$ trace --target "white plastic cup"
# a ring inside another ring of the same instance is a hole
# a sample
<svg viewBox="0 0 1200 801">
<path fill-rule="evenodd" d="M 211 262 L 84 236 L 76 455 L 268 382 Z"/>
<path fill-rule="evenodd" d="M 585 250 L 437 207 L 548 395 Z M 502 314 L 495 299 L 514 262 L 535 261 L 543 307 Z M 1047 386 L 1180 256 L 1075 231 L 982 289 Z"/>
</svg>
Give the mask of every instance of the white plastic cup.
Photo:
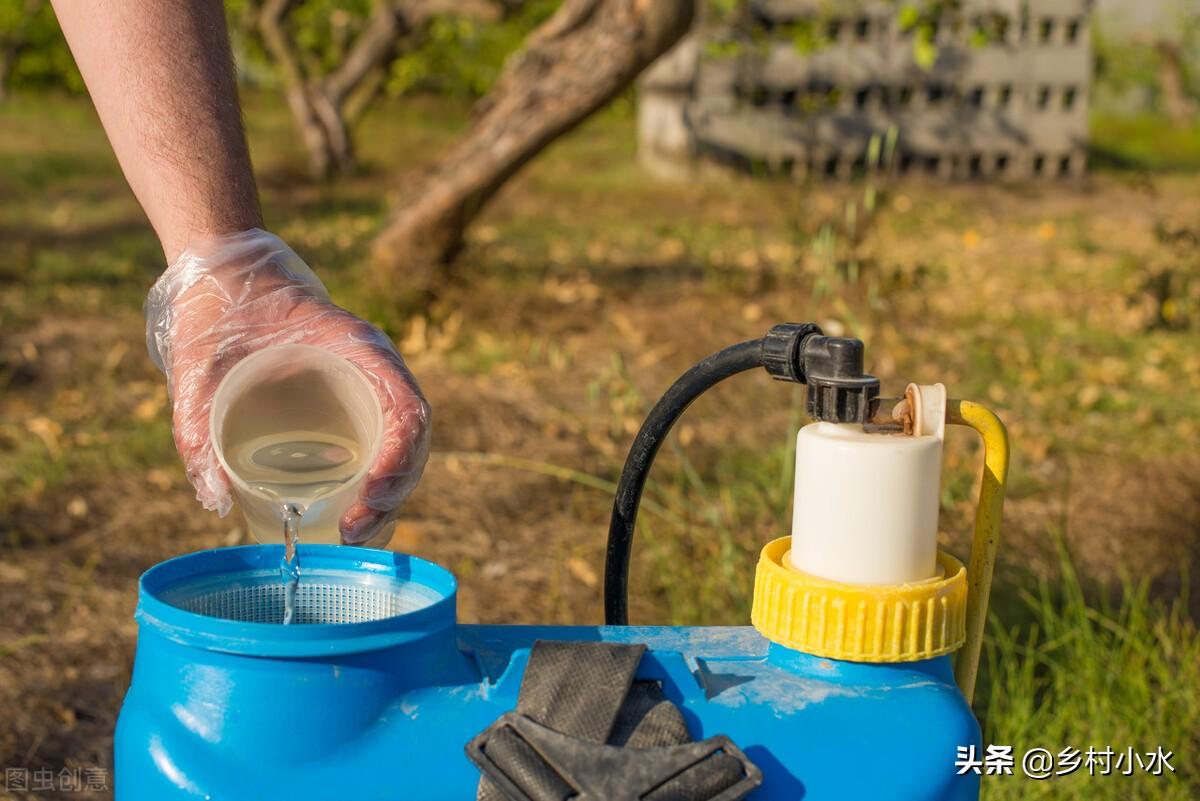
<svg viewBox="0 0 1200 801">
<path fill-rule="evenodd" d="M 258 438 L 301 430 L 326 432 L 353 441 L 362 457 L 359 468 L 347 482 L 312 502 L 302 515 L 300 529 L 301 543 L 340 543 L 339 520 L 357 497 L 380 448 L 383 434 L 382 410 L 373 388 L 361 370 L 345 359 L 319 347 L 296 343 L 267 347 L 243 359 L 229 371 L 214 393 L 210 421 L 210 435 L 216 457 L 231 481 L 233 495 L 246 520 L 250 533 L 260 542 L 274 544 L 284 541 L 280 497 L 253 486 L 232 468 L 226 454 L 230 446 Z"/>
</svg>

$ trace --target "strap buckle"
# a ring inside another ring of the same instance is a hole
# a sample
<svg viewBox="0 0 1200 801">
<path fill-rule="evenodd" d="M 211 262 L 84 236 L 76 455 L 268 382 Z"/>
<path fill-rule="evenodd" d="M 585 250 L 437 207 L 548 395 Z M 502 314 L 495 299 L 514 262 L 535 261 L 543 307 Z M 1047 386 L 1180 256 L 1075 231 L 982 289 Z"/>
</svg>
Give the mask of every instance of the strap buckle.
<svg viewBox="0 0 1200 801">
<path fill-rule="evenodd" d="M 507 712 L 465 746 L 467 755 L 490 780 L 512 801 L 542 801 L 529 796 L 487 753 L 487 742 L 502 731 L 509 732 L 522 740 L 575 791 L 570 801 L 642 801 L 661 786 L 713 757 L 724 754 L 736 760 L 742 769 L 742 777 L 727 788 L 695 801 L 737 801 L 762 783 L 762 773 L 727 736 L 717 735 L 703 741 L 671 746 L 640 749 L 597 744 L 559 733 L 517 712 Z"/>
</svg>

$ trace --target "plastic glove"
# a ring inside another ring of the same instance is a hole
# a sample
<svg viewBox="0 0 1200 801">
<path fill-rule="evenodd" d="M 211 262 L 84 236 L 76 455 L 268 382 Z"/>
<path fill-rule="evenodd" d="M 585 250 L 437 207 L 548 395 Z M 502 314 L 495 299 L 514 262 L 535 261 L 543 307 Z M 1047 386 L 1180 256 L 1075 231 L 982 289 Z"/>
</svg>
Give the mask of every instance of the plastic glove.
<svg viewBox="0 0 1200 801">
<path fill-rule="evenodd" d="M 374 387 L 383 411 L 384 435 L 380 451 L 357 500 L 340 519 L 341 538 L 348 544 L 362 544 L 390 531 L 399 506 L 417 484 L 428 456 L 430 409 L 399 354 L 382 331 L 332 303 L 319 278 L 284 242 L 272 234 L 256 229 L 210 240 L 181 254 L 152 287 L 145 305 L 148 351 L 166 376 L 173 407 L 174 439 L 200 503 L 225 516 L 232 506 L 230 481 L 216 458 L 210 438 L 210 411 L 213 394 L 223 377 L 243 357 L 274 344 L 301 343 L 322 347 L 359 366 Z"/>
</svg>

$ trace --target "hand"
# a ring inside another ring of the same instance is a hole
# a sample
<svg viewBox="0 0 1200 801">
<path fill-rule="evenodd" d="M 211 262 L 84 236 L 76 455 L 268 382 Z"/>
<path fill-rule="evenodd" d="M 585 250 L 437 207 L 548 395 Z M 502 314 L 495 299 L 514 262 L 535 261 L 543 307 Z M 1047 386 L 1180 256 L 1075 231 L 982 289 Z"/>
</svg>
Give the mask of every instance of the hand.
<svg viewBox="0 0 1200 801">
<path fill-rule="evenodd" d="M 359 366 L 374 388 L 383 411 L 384 433 L 381 448 L 359 496 L 340 521 L 341 540 L 348 544 L 363 544 L 389 529 L 400 504 L 416 485 L 428 457 L 430 409 L 399 354 L 382 331 L 332 303 L 319 279 L 279 238 L 257 229 L 212 240 L 184 252 L 156 283 L 146 302 L 147 341 L 150 354 L 166 375 L 173 406 L 173 431 L 176 445 L 201 504 L 225 516 L 232 504 L 229 479 L 216 459 L 210 439 L 209 418 L 213 394 L 228 370 L 249 354 L 274 344 L 301 343 L 324 348 Z"/>
</svg>

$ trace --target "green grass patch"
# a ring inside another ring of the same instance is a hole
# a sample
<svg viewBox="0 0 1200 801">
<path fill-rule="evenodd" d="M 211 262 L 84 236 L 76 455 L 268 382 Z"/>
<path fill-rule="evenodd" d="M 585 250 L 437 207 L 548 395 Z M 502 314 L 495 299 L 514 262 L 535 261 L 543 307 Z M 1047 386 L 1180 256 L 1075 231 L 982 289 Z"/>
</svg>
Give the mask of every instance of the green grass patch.
<svg viewBox="0 0 1200 801">
<path fill-rule="evenodd" d="M 1116 169 L 1154 171 L 1180 170 L 1193 171 L 1200 169 L 1200 119 L 1184 125 L 1174 125 L 1160 116 L 1152 115 L 1122 116 L 1093 113 L 1090 126 L 1090 153 L 1092 164 L 1097 167 Z"/>
<path fill-rule="evenodd" d="M 1197 756 L 1200 752 L 1200 633 L 1187 612 L 1186 596 L 1167 603 L 1152 595 L 1149 581 L 1126 579 L 1117 592 L 1086 584 L 1063 551 L 1058 580 L 1015 576 L 996 583 L 975 709 L 984 729 L 984 744 L 1013 746 L 1017 759 L 1014 775 L 985 777 L 983 798 L 989 801 L 1041 798 L 1097 801 L 1139 799 L 1178 801 L 1200 797 Z M 662 511 L 641 514 L 634 566 L 634 595 L 652 593 L 670 623 L 745 624 L 749 618 L 751 577 L 760 544 L 779 533 L 790 512 L 791 449 L 779 447 L 764 451 L 728 449 L 702 471 L 672 441 L 646 493 Z M 1019 758 L 1031 748 L 1047 748 L 1058 758 L 1063 749 L 1078 749 L 1079 767 L 1067 775 L 1036 781 L 1023 776 Z M 1175 770 L 1152 776 L 1135 760 L 1132 775 L 1124 775 L 1130 746 L 1147 765 L 1147 754 L 1161 747 Z M 1099 754 L 1091 776 L 1086 761 L 1090 747 L 1100 752 L 1111 745 L 1110 775 L 1100 775 L 1105 763 Z M 969 483 L 972 494 L 979 477 L 972 472 Z"/>
<path fill-rule="evenodd" d="M 1152 599 L 1147 581 L 1126 580 L 1116 601 L 1103 592 L 1088 592 L 1064 552 L 1060 582 L 1041 581 L 1018 595 L 1025 620 L 992 619 L 992 631 L 985 645 L 985 673 L 975 707 L 984 725 L 984 744 L 1011 745 L 1018 756 L 1033 748 L 1047 748 L 1057 756 L 1066 747 L 1081 751 L 1080 768 L 1068 774 L 1040 782 L 1019 775 L 985 777 L 983 798 L 992 801 L 1039 798 L 1104 800 L 1151 799 L 1166 801 L 1200 798 L 1197 756 L 1200 752 L 1200 633 L 1187 615 L 1185 599 L 1170 604 Z M 1151 776 L 1126 755 L 1130 746 L 1144 759 L 1159 747 L 1175 755 L 1169 761 L 1176 771 Z M 1106 762 L 1099 756 L 1091 776 L 1087 766 L 1087 750 L 1110 748 L 1126 757 L 1118 770 L 1116 756 L 1110 757 L 1111 775 L 1099 775 Z M 1134 775 L 1122 775 L 1131 763 Z"/>
<path fill-rule="evenodd" d="M 633 431 L 669 380 L 699 355 L 693 333 L 710 343 L 755 335 L 778 319 L 814 320 L 866 338 L 872 365 L 890 391 L 908 380 L 943 380 L 956 395 L 993 404 L 1009 425 L 1015 450 L 1010 490 L 1012 519 L 1058 501 L 1065 457 L 1122 456 L 1137 471 L 1143 460 L 1183 458 L 1195 453 L 1200 392 L 1200 318 L 1183 314 L 1167 327 L 1140 313 L 1158 272 L 1194 275 L 1196 188 L 1189 176 L 1094 177 L 1088 193 L 1062 185 L 995 187 L 902 182 L 866 199 L 867 187 L 716 176 L 678 184 L 647 181 L 636 166 L 633 116 L 624 98 L 522 170 L 473 227 L 451 298 L 423 312 L 431 327 L 448 330 L 437 368 L 482 377 L 479 404 L 512 397 L 531 421 L 553 414 L 579 423 L 579 448 L 547 462 L 496 452 L 496 464 L 558 477 L 589 489 L 569 503 L 577 519 L 601 518 Z M 90 338 L 57 341 L 56 324 L 80 317 L 124 317 L 124 326 L 94 338 L 97 352 L 140 328 L 138 310 L 162 258 L 85 98 L 18 96 L 0 106 L 0 324 L 7 336 L 0 369 L 22 366 L 27 340 L 40 342 L 34 364 L 67 358 L 69 382 L 50 369 L 0 385 L 11 405 L 0 418 L 0 517 L 36 511 L 16 529 L 33 532 L 64 498 L 117 476 L 141 480 L 150 469 L 177 467 L 165 408 L 146 418 L 135 411 L 161 379 L 148 367 L 108 376 Z M 1178 775 L 1162 777 L 1072 776 L 1044 783 L 1004 776 L 985 780 L 987 798 L 1197 798 L 1200 643 L 1182 605 L 1156 602 L 1144 583 L 1128 582 L 1116 601 L 1085 586 L 1066 563 L 1061 584 L 1004 574 L 993 599 L 994 618 L 977 706 L 990 743 L 1052 748 L 1172 749 Z M 789 530 L 794 431 L 803 421 L 803 390 L 790 396 L 761 376 L 731 382 L 691 410 L 655 466 L 640 519 L 632 579 L 635 620 L 676 623 L 744 624 L 748 619 L 754 564 L 763 543 Z M 363 282 L 373 236 L 408 186 L 409 171 L 433 158 L 469 120 L 469 103 L 417 97 L 372 108 L 357 135 L 363 168 L 333 185 L 311 185 L 286 107 L 276 96 L 248 94 L 246 117 L 267 220 L 323 277 L 338 300 L 404 339 L 414 321 Z M 1200 170 L 1200 123 L 1174 129 L 1156 118 L 1093 118 L 1094 164 L 1142 172 Z M 972 434 L 950 436 L 943 482 L 943 526 L 965 538 L 979 477 L 979 450 Z M 48 447 L 26 424 L 36 414 L 63 424 L 61 451 Z M 1194 285 L 1179 277 L 1159 303 L 1193 309 Z M 565 382 L 579 403 L 549 410 L 540 389 Z M 514 450 L 543 437 L 543 428 L 514 428 Z M 95 408 L 72 416 L 67 389 L 77 390 Z M 1095 537 L 1121 537 L 1119 519 Z M 619 336 L 629 366 L 609 347 Z M 500 523 L 521 526 L 521 509 Z M 641 363 L 663 344 L 677 348 Z M 544 599 L 547 618 L 562 611 Z"/>
</svg>

